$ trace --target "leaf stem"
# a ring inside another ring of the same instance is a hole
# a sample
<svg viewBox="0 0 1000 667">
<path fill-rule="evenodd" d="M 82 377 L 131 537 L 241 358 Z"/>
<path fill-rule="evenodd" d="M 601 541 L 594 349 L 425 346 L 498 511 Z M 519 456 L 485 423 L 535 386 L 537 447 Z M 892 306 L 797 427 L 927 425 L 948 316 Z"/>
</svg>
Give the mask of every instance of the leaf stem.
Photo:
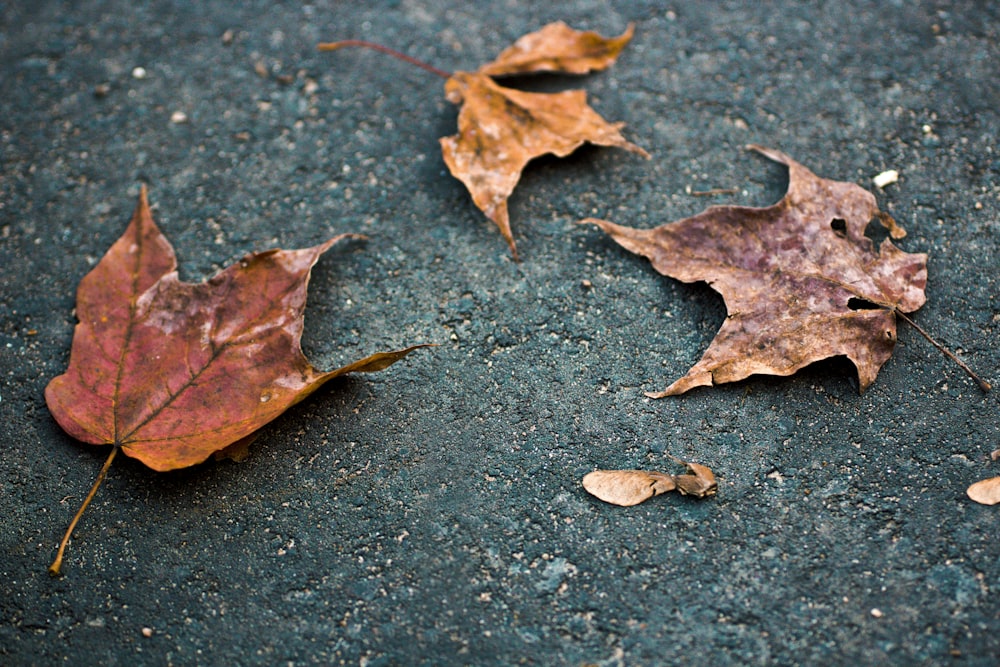
<svg viewBox="0 0 1000 667">
<path fill-rule="evenodd" d="M 321 51 L 333 51 L 345 47 L 358 47 L 367 48 L 387 54 L 410 64 L 414 65 L 445 79 L 451 78 L 452 74 L 401 52 L 380 44 L 363 40 L 341 40 L 341 41 L 326 43 L 320 43 L 317 48 Z"/>
<path fill-rule="evenodd" d="M 990 391 L 992 387 L 990 383 L 981 378 L 965 363 L 949 350 L 939 343 L 914 321 L 902 312 L 896 309 L 895 314 L 917 330 L 921 335 L 946 356 L 960 366 L 971 378 L 975 380 L 983 391 Z"/>
<path fill-rule="evenodd" d="M 54 577 L 59 576 L 64 553 L 73 531 L 85 510 L 95 495 L 99 487 L 103 481 L 119 449 L 119 446 L 114 446 L 98 475 L 96 481 L 71 522 L 61 542 L 55 559 L 48 569 L 49 574 Z"/>
<path fill-rule="evenodd" d="M 738 190 L 735 188 L 713 188 L 708 190 L 698 191 L 692 191 L 689 193 L 693 196 L 712 196 L 724 194 L 737 194 Z"/>
</svg>

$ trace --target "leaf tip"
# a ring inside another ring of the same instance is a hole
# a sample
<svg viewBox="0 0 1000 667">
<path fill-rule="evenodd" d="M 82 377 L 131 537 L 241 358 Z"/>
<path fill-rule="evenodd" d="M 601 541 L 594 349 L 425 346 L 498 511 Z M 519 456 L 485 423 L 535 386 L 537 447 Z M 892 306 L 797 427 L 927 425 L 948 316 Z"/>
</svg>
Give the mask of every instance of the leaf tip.
<svg viewBox="0 0 1000 667">
<path fill-rule="evenodd" d="M 789 166 L 794 162 L 789 156 L 779 150 L 773 149 L 757 144 L 746 144 L 745 148 L 758 153 L 776 162 Z"/>
<path fill-rule="evenodd" d="M 623 148 L 628 151 L 638 155 L 647 160 L 651 159 L 651 154 L 640 146 L 631 142 L 626 142 Z"/>
<path fill-rule="evenodd" d="M 608 225 L 613 224 L 608 221 L 598 218 L 588 217 L 577 222 L 578 225 L 589 225 L 597 227 L 603 230 L 606 230 Z"/>
<path fill-rule="evenodd" d="M 876 215 L 882 227 L 888 230 L 890 237 L 895 240 L 901 239 L 907 236 L 906 230 L 898 224 L 892 216 L 887 213 L 881 211 L 877 211 Z"/>
</svg>

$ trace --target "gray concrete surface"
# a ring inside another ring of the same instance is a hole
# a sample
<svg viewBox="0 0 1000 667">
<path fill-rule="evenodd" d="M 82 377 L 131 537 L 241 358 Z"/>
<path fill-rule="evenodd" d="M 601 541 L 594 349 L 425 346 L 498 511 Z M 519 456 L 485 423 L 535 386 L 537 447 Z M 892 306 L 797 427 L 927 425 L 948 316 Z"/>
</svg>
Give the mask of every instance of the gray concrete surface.
<svg viewBox="0 0 1000 667">
<path fill-rule="evenodd" d="M 847 361 L 822 362 L 791 378 L 761 378 L 658 402 L 642 397 L 681 375 L 700 357 L 725 313 L 711 289 L 669 281 L 576 219 L 595 214 L 643 228 L 695 213 L 710 203 L 770 204 L 783 194 L 785 170 L 741 148 L 751 141 L 782 149 L 821 175 L 866 185 L 881 170 L 899 169 L 900 181 L 877 193 L 880 203 L 910 230 L 903 249 L 930 253 L 928 301 L 916 320 L 996 381 L 1000 218 L 1000 12 L 994 2 L 821 3 L 503 2 L 41 2 L 3 2 L 0 44 L 0 663 L 101 665 L 280 664 L 791 665 L 795 664 L 994 665 L 1000 652 L 1000 513 L 965 499 L 967 484 L 1000 471 L 987 457 L 998 446 L 997 393 L 985 395 L 911 330 L 901 327 L 896 354 L 864 396 Z M 54 547 L 108 452 L 66 438 L 45 409 L 43 388 L 69 362 L 75 286 L 125 228 L 141 182 L 148 182 L 157 220 L 177 250 L 183 279 L 200 280 L 251 250 L 312 245 L 338 232 L 364 232 L 371 240 L 330 251 L 315 272 L 306 317 L 306 353 L 321 368 L 415 341 L 440 343 L 381 374 L 339 381 L 266 428 L 249 458 L 160 475 L 120 459 L 75 533 L 60 580 L 46 575 Z M 526 174 L 510 205 L 521 265 L 443 166 L 436 139 L 454 131 L 455 113 L 434 76 L 371 52 L 315 53 L 317 41 L 353 37 L 381 41 L 447 69 L 473 69 L 519 36 L 555 19 L 613 34 L 634 20 L 637 36 L 612 70 L 576 80 L 556 76 L 531 86 L 585 86 L 601 114 L 628 123 L 627 135 L 653 153 L 648 163 L 620 150 L 586 149 L 565 160 L 539 160 Z M 712 466 L 721 480 L 717 499 L 700 502 L 668 495 L 629 510 L 602 504 L 582 492 L 580 476 L 598 467 L 671 467 L 667 452 Z M 738 194 L 706 200 L 687 189 L 738 188 Z"/>
</svg>

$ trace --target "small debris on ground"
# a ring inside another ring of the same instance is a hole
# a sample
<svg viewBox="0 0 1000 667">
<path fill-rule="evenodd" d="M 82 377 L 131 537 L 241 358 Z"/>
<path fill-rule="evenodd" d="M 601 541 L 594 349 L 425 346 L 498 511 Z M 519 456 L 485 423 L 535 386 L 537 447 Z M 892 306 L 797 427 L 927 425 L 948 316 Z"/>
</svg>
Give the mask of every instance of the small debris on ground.
<svg viewBox="0 0 1000 667">
<path fill-rule="evenodd" d="M 584 476 L 582 483 L 586 491 L 605 502 L 622 506 L 632 506 L 666 492 L 677 490 L 682 494 L 702 498 L 713 496 L 717 493 L 717 483 L 711 470 L 705 466 L 675 459 L 679 463 L 687 468 L 688 474 L 674 475 L 656 471 L 636 470 L 596 470 Z"/>
<path fill-rule="evenodd" d="M 993 478 L 982 480 L 971 485 L 967 490 L 967 494 L 969 498 L 978 503 L 986 505 L 995 505 L 1000 503 L 1000 477 L 993 477 Z"/>
<path fill-rule="evenodd" d="M 872 179 L 875 186 L 882 189 L 891 184 L 898 182 L 899 174 L 897 170 L 888 170 L 880 173 Z"/>
</svg>

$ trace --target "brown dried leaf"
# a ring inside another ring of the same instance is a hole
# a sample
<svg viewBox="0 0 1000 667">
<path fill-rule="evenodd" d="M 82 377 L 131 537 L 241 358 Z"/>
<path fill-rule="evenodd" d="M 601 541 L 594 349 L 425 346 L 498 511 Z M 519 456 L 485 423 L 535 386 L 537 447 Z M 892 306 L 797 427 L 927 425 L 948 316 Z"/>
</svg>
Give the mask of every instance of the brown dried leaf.
<svg viewBox="0 0 1000 667">
<path fill-rule="evenodd" d="M 673 479 L 679 492 L 684 495 L 690 495 L 698 498 L 702 498 L 715 495 L 717 491 L 717 483 L 714 475 L 708 467 L 695 463 L 683 462 L 691 474 L 673 476 Z"/>
<path fill-rule="evenodd" d="M 586 93 L 580 90 L 551 93 L 532 93 L 502 87 L 484 74 L 458 72 L 445 84 L 449 101 L 463 105 L 458 118 L 459 134 L 440 139 L 444 159 L 451 173 L 466 185 L 476 205 L 497 225 L 515 257 L 517 252 L 510 225 L 507 202 L 529 161 L 544 154 L 565 157 L 585 143 L 622 148 L 649 157 L 644 150 L 628 141 L 619 132 L 624 123 L 609 123 L 586 104 Z"/>
<path fill-rule="evenodd" d="M 1000 503 L 1000 476 L 988 479 L 982 480 L 971 485 L 967 490 L 967 494 L 969 498 L 978 503 L 986 505 L 995 505 Z"/>
<path fill-rule="evenodd" d="M 420 346 L 375 354 L 332 371 L 319 371 L 308 362 L 300 347 L 307 290 L 312 265 L 335 243 L 353 235 L 341 235 L 315 247 L 299 250 L 273 250 L 249 255 L 203 283 L 193 284 L 179 281 L 173 249 L 152 220 L 144 187 L 135 214 L 124 234 L 80 284 L 77 295 L 77 324 L 68 370 L 51 381 L 44 392 L 48 407 L 61 427 L 74 438 L 90 444 L 111 444 L 159 472 L 198 464 L 216 452 L 245 439 L 330 380 L 349 372 L 370 372 L 383 369 Z"/>
<path fill-rule="evenodd" d="M 691 463 L 672 457 L 687 468 L 689 474 L 679 475 L 671 475 L 656 471 L 634 470 L 599 470 L 586 474 L 582 481 L 585 490 L 605 502 L 622 506 L 630 506 L 638 504 L 652 497 L 675 489 L 686 495 L 702 498 L 715 495 L 717 491 L 717 485 L 714 474 L 708 467 L 695 463 Z"/>
<path fill-rule="evenodd" d="M 667 474 L 653 471 L 633 470 L 597 470 L 585 475 L 582 481 L 585 490 L 605 502 L 621 506 L 631 506 L 641 503 L 650 498 L 675 488 L 674 478 Z"/>
<path fill-rule="evenodd" d="M 492 62 L 481 67 L 477 72 L 490 76 L 501 76 L 545 71 L 578 74 L 584 74 L 605 69 L 612 65 L 633 36 L 635 24 L 630 24 L 622 35 L 612 38 L 605 38 L 593 31 L 576 31 L 560 20 L 549 24 L 537 31 L 523 36 L 505 50 Z"/>
<path fill-rule="evenodd" d="M 624 123 L 609 123 L 587 105 L 585 91 L 566 91 L 558 93 L 529 93 L 498 85 L 490 76 L 541 71 L 580 73 L 609 67 L 632 36 L 632 26 L 620 37 L 607 39 L 593 33 L 576 31 L 558 22 L 523 37 L 492 63 L 483 66 L 476 72 L 457 72 L 445 83 L 446 99 L 461 107 L 458 120 L 458 134 L 440 139 L 443 157 L 452 175 L 465 184 L 477 206 L 497 225 L 517 260 L 517 252 L 510 225 L 507 203 L 528 161 L 549 153 L 564 158 L 585 143 L 622 148 L 649 157 L 643 149 L 627 141 L 619 132 Z"/>
<path fill-rule="evenodd" d="M 723 296 L 729 315 L 700 361 L 663 392 L 646 393 L 654 398 L 684 393 L 694 387 L 733 382 L 757 373 L 786 376 L 815 361 L 843 354 L 857 366 L 861 391 L 871 385 L 882 365 L 890 358 L 896 341 L 896 312 L 915 312 L 925 301 L 927 255 L 904 253 L 886 238 L 877 251 L 863 232 L 872 216 L 880 216 L 874 196 L 855 184 L 822 179 L 781 152 L 757 146 L 749 147 L 789 167 L 789 183 L 786 197 L 771 207 L 714 206 L 695 216 L 649 230 L 638 230 L 595 219 L 584 220 L 602 228 L 626 249 L 649 258 L 657 271 L 685 282 L 705 281 Z"/>
</svg>

